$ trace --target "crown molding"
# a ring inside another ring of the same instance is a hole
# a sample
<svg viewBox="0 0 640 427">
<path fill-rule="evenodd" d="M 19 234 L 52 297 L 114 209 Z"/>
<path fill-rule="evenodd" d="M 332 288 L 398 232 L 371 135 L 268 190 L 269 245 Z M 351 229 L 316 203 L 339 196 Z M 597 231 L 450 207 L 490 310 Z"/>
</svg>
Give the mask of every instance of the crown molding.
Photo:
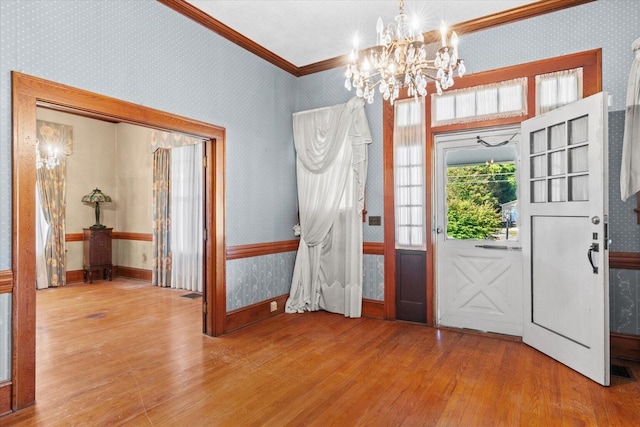
<svg viewBox="0 0 640 427">
<path fill-rule="evenodd" d="M 298 67 L 289 62 L 250 39 L 236 31 L 184 0 L 156 0 L 183 15 L 191 19 L 230 41 L 278 67 L 294 75 L 298 75 Z"/>
<path fill-rule="evenodd" d="M 348 54 L 299 67 L 298 67 L 222 23 L 184 0 L 156 0 L 204 26 L 230 41 L 295 76 L 299 77 L 324 71 L 346 65 L 348 60 Z M 597 0 L 541 0 L 536 2 L 460 23 L 451 26 L 450 29 L 462 35 L 499 26 L 592 2 Z M 424 33 L 425 41 L 438 40 L 440 36 L 438 30 Z"/>
</svg>

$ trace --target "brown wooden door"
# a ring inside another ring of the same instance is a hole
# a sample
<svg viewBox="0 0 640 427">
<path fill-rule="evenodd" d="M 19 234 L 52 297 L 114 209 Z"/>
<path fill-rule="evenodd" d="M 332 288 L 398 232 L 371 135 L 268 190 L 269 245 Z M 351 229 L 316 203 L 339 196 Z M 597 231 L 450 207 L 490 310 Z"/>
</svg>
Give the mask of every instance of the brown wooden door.
<svg viewBox="0 0 640 427">
<path fill-rule="evenodd" d="M 426 323 L 427 304 L 426 297 L 426 251 L 410 250 L 396 249 L 396 319 L 415 322 Z"/>
</svg>

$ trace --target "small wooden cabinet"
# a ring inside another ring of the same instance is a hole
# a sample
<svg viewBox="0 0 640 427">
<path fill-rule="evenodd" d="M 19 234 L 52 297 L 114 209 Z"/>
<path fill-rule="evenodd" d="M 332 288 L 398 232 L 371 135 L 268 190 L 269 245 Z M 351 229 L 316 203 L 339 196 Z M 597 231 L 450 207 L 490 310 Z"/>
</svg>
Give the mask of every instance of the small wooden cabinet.
<svg viewBox="0 0 640 427">
<path fill-rule="evenodd" d="M 102 270 L 102 278 L 112 280 L 112 228 L 93 229 L 87 228 L 83 228 L 83 278 L 84 282 L 92 283 L 93 275 L 93 271 L 98 270 Z"/>
</svg>

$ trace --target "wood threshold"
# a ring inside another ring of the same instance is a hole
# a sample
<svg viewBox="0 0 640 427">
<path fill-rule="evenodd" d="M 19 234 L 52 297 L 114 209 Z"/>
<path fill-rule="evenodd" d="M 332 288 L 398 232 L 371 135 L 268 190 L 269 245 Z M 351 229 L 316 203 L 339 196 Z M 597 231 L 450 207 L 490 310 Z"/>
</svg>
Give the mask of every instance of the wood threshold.
<svg viewBox="0 0 640 427">
<path fill-rule="evenodd" d="M 225 237 L 225 129 L 221 127 L 65 85 L 30 76 L 14 71 L 12 75 L 12 154 L 13 158 L 12 213 L 13 236 L 12 257 L 13 284 L 12 353 L 12 411 L 32 405 L 35 400 L 35 288 L 35 233 L 34 229 L 35 171 L 36 107 L 41 104 L 82 115 L 107 118 L 120 122 L 199 136 L 207 140 L 205 149 L 210 161 L 205 174 L 205 209 L 208 235 L 205 245 L 206 260 L 205 299 L 207 313 L 203 318 L 203 332 L 209 335 L 223 335 L 226 308 Z"/>
<path fill-rule="evenodd" d="M 241 34 L 184 0 L 156 0 L 181 14 L 191 19 L 242 48 L 254 54 L 281 69 L 297 77 L 313 74 L 346 65 L 348 61 L 348 54 L 302 66 L 296 66 L 252 40 Z M 519 21 L 591 2 L 596 0 L 542 0 L 493 14 L 451 25 L 450 29 L 455 31 L 460 35 L 467 34 Z M 439 29 L 424 33 L 425 40 L 439 40 Z"/>
</svg>

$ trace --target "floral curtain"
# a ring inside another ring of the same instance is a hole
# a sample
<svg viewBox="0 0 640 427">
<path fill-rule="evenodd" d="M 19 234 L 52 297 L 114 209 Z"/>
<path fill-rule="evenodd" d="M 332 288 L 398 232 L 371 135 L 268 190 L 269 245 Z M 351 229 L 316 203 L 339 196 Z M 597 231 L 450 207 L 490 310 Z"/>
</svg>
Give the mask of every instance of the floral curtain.
<svg viewBox="0 0 640 427">
<path fill-rule="evenodd" d="M 66 285 L 65 215 L 66 207 L 66 156 L 72 153 L 72 127 L 67 125 L 37 120 L 36 165 L 36 183 L 40 204 L 42 208 L 41 213 L 49 227 L 48 232 L 44 239 L 44 249 L 43 254 L 48 286 L 53 287 Z"/>
<path fill-rule="evenodd" d="M 172 263 L 171 259 L 170 238 L 170 204 L 171 174 L 171 150 L 160 148 L 154 152 L 153 169 L 153 252 L 152 279 L 152 285 L 164 287 L 171 287 L 171 269 Z"/>
</svg>

